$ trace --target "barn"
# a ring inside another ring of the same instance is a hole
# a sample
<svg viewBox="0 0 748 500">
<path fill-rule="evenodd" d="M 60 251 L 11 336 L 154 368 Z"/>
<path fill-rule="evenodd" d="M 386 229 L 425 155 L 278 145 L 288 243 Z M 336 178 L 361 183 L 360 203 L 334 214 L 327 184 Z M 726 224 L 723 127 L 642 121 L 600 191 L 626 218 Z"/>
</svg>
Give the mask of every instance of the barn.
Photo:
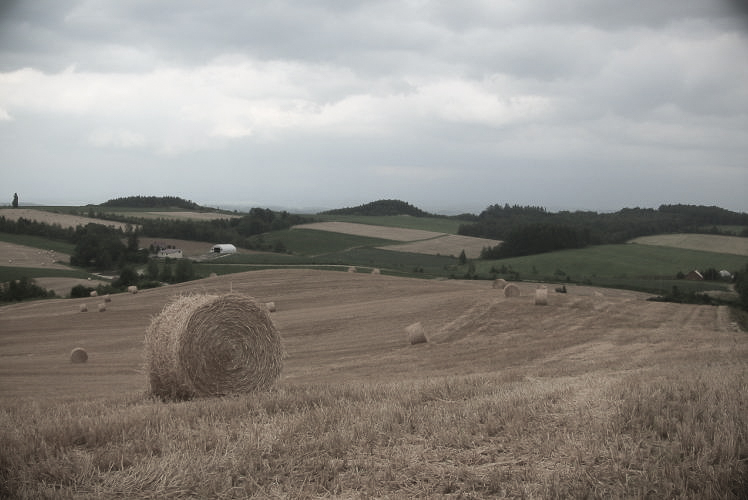
<svg viewBox="0 0 748 500">
<path fill-rule="evenodd" d="M 690 280 L 697 281 L 701 281 L 704 279 L 702 274 L 697 270 L 694 270 L 690 272 L 685 276 L 685 279 Z"/>
<path fill-rule="evenodd" d="M 237 251 L 236 247 L 232 244 L 216 244 L 211 248 L 211 252 L 217 254 L 229 254 L 236 253 Z"/>
</svg>

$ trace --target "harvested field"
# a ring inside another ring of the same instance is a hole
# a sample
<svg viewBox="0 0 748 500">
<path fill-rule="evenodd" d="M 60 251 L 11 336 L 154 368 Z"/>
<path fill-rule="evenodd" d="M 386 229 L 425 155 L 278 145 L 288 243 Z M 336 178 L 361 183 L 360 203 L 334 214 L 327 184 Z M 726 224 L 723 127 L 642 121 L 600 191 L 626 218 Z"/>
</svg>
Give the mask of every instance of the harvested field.
<svg viewBox="0 0 748 500">
<path fill-rule="evenodd" d="M 9 220 L 16 220 L 23 218 L 49 224 L 58 224 L 63 227 L 71 227 L 84 226 L 90 223 L 94 223 L 124 229 L 128 225 L 123 223 L 73 215 L 56 213 L 41 210 L 21 208 L 13 209 L 7 208 L 5 209 L 0 209 L 0 215 Z"/>
<path fill-rule="evenodd" d="M 414 241 L 428 239 L 442 236 L 445 234 L 436 232 L 419 230 L 354 223 L 342 222 L 323 222 L 294 226 L 296 228 L 334 232 L 369 237 L 387 239 L 397 241 Z"/>
<path fill-rule="evenodd" d="M 60 398 L 73 386 L 81 397 L 142 390 L 145 386 L 142 371 L 142 340 L 149 322 L 175 294 L 245 292 L 261 302 L 275 302 L 279 310 L 273 316 L 288 353 L 282 380 L 297 383 L 334 383 L 342 372 L 347 381 L 395 380 L 402 376 L 454 375 L 506 369 L 521 361 L 512 358 L 511 349 L 489 349 L 490 344 L 503 345 L 506 340 L 535 339 L 537 352 L 520 363 L 541 366 L 559 350 L 590 342 L 634 343 L 633 349 L 642 360 L 667 348 L 677 354 L 683 331 L 697 339 L 692 347 L 716 345 L 708 338 L 729 328 L 715 308 L 647 302 L 643 294 L 608 289 L 595 296 L 593 287 L 567 286 L 567 294 L 549 294 L 549 307 L 534 307 L 535 285 L 516 283 L 522 290 L 522 297 L 505 298 L 484 281 L 437 281 L 378 276 L 374 286 L 369 274 L 307 270 L 271 270 L 242 273 L 120 295 L 104 315 L 78 314 L 78 304 L 90 299 L 59 299 L 0 307 L 0 350 L 4 359 L 0 366 L 0 398 L 31 394 Z M 418 321 L 432 334 L 428 356 L 416 355 L 404 348 L 403 329 Z M 67 375 L 57 372 L 67 363 L 70 344 L 86 345 L 89 353 L 96 352 L 96 363 L 90 363 L 90 371 Z M 617 366 L 623 370 L 645 365 L 637 357 L 622 357 Z M 26 369 L 33 358 L 34 370 Z"/>
<path fill-rule="evenodd" d="M 220 213 L 210 212 L 173 211 L 160 212 L 158 211 L 150 211 L 148 212 L 140 212 L 134 213 L 132 212 L 122 213 L 130 215 L 137 215 L 138 217 L 151 218 L 177 219 L 188 220 L 202 220 L 231 219 L 241 217 L 238 215 L 233 215 Z"/>
<path fill-rule="evenodd" d="M 389 250 L 426 254 L 452 256 L 456 257 L 464 250 L 468 258 L 478 258 L 483 247 L 498 245 L 501 241 L 426 231 L 364 224 L 341 222 L 325 222 L 295 226 L 300 228 L 326 231 L 407 242 L 406 244 L 389 245 L 378 248 Z"/>
<path fill-rule="evenodd" d="M 748 256 L 748 238 L 733 236 L 698 234 L 661 234 L 663 235 L 646 236 L 633 239 L 629 243 L 648 245 L 674 247 L 678 248 Z"/>
<path fill-rule="evenodd" d="M 444 235 L 430 239 L 403 244 L 383 246 L 378 248 L 389 250 L 436 255 L 442 255 L 458 257 L 464 249 L 467 258 L 472 259 L 479 258 L 484 247 L 492 247 L 501 243 L 502 241 L 457 235 Z"/>
<path fill-rule="evenodd" d="M 19 267 L 62 269 L 71 269 L 68 265 L 57 263 L 60 262 L 69 262 L 70 256 L 66 254 L 10 243 L 0 241 L 0 265 L 4 266 Z"/>
</svg>

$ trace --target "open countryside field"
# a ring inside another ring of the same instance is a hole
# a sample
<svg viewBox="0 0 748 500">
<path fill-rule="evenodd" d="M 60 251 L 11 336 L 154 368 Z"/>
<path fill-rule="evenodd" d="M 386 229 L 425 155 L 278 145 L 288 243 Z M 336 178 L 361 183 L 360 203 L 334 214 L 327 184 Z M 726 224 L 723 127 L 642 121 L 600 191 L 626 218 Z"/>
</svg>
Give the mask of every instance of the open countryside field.
<svg viewBox="0 0 748 500">
<path fill-rule="evenodd" d="M 95 223 L 122 229 L 126 228 L 127 224 L 123 223 L 61 213 L 57 213 L 38 209 L 18 208 L 16 209 L 4 208 L 0 210 L 0 216 L 4 217 L 9 220 L 17 220 L 20 218 L 41 222 L 47 224 L 57 224 L 63 227 L 71 227 L 84 226 L 89 223 Z"/>
<path fill-rule="evenodd" d="M 748 238 L 733 236 L 698 234 L 692 234 L 666 234 L 636 238 L 630 241 L 635 244 L 663 246 L 695 250 L 707 251 L 745 256 L 748 256 Z"/>
<path fill-rule="evenodd" d="M 519 283 L 523 296 L 508 299 L 486 281 L 441 281 L 309 270 L 268 270 L 219 277 L 113 297 L 105 312 L 79 313 L 79 305 L 93 299 L 53 300 L 0 307 L 0 426 L 2 497 L 188 498 L 431 497 L 743 498 L 748 486 L 748 336 L 732 322 L 727 308 L 648 302 L 642 293 L 569 286 L 567 294 L 550 294 L 548 306 L 534 306 L 534 285 Z M 273 391 L 254 395 L 165 403 L 144 396 L 143 337 L 151 318 L 176 294 L 221 293 L 231 290 L 277 304 L 273 317 L 287 352 L 283 374 Z M 421 321 L 430 342 L 411 346 L 406 340 L 405 327 Z M 69 355 L 74 346 L 86 348 L 90 359 L 84 364 L 70 364 Z"/>
<path fill-rule="evenodd" d="M 500 241 L 441 233 L 416 229 L 393 227 L 347 222 L 324 222 L 295 226 L 300 229 L 327 231 L 373 238 L 378 238 L 409 243 L 390 245 L 378 247 L 389 250 L 436 255 L 457 256 L 464 250 L 468 258 L 477 258 L 484 247 L 498 245 Z"/>
</svg>

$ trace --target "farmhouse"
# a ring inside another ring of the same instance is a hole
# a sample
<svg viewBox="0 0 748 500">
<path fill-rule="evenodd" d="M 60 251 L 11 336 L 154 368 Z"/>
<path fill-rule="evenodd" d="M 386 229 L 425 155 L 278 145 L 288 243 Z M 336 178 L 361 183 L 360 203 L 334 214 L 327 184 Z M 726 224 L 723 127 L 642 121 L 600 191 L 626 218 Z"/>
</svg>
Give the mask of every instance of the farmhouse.
<svg viewBox="0 0 748 500">
<path fill-rule="evenodd" d="M 232 244 L 215 244 L 211 249 L 211 253 L 224 254 L 229 254 L 236 253 L 237 251 L 236 247 Z"/>
<path fill-rule="evenodd" d="M 158 257 L 165 258 L 170 258 L 179 259 L 183 258 L 183 252 L 181 249 L 171 248 L 166 248 L 158 250 Z"/>
</svg>

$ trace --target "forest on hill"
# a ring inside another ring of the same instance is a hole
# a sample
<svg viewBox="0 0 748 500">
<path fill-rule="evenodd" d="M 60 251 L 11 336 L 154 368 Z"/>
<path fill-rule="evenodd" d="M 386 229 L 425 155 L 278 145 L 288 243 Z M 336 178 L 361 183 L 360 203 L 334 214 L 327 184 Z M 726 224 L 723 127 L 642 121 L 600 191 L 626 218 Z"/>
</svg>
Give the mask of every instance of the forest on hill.
<svg viewBox="0 0 748 500">
<path fill-rule="evenodd" d="M 161 208 L 179 208 L 187 210 L 213 210 L 206 207 L 201 206 L 195 202 L 178 197 L 172 196 L 130 196 L 111 199 L 99 205 L 102 207 L 116 207 L 139 208 L 152 208 L 156 209 Z"/>
<path fill-rule="evenodd" d="M 504 244 L 484 251 L 484 258 L 500 258 L 533 254 L 571 248 L 581 248 L 592 245 L 623 243 L 637 237 L 668 233 L 692 233 L 735 234 L 734 230 L 724 230 L 726 226 L 743 228 L 736 235 L 748 237 L 748 214 L 735 212 L 713 206 L 675 205 L 661 205 L 658 209 L 642 208 L 625 208 L 613 213 L 599 213 L 591 211 L 562 212 L 552 213 L 542 207 L 532 206 L 492 205 L 482 212 L 475 221 L 462 224 L 457 233 L 462 235 L 502 240 Z"/>
<path fill-rule="evenodd" d="M 399 200 L 380 200 L 353 207 L 344 208 L 325 211 L 320 213 L 322 215 L 347 215 L 370 216 L 384 216 L 407 215 L 415 217 L 443 217 L 443 216 L 432 214 L 424 211 L 406 202 Z"/>
</svg>

